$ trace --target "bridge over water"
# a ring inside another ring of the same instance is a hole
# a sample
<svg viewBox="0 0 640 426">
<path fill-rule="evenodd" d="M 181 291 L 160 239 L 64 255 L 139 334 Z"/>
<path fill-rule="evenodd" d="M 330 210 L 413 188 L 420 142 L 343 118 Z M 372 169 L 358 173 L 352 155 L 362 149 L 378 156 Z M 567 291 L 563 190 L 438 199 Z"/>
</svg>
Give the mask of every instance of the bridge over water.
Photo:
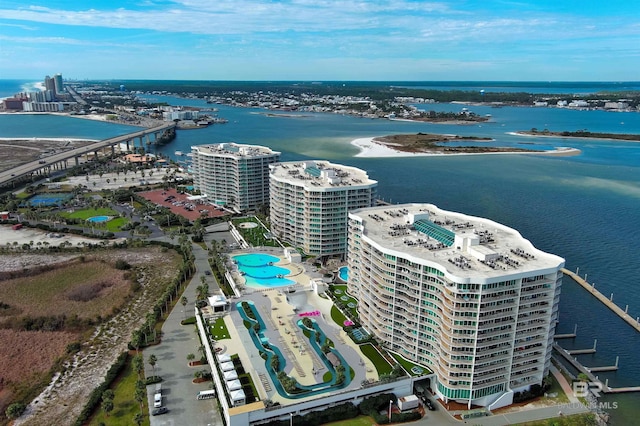
<svg viewBox="0 0 640 426">
<path fill-rule="evenodd" d="M 135 148 L 136 140 L 139 140 L 140 146 L 145 147 L 145 138 L 147 143 L 152 143 L 150 138 L 152 134 L 155 142 L 167 131 L 176 128 L 175 122 L 160 124 L 162 125 L 107 139 L 82 147 L 55 154 L 46 158 L 46 163 L 41 163 L 39 159 L 21 165 L 6 171 L 0 172 L 0 186 L 6 185 L 14 181 L 18 181 L 33 174 L 48 173 L 52 170 L 62 170 L 68 168 L 68 160 L 74 159 L 74 165 L 79 165 L 79 158 L 90 153 L 94 153 L 97 158 L 99 151 L 109 148 L 114 154 L 116 145 L 123 143 L 127 143 L 127 149 Z"/>
</svg>

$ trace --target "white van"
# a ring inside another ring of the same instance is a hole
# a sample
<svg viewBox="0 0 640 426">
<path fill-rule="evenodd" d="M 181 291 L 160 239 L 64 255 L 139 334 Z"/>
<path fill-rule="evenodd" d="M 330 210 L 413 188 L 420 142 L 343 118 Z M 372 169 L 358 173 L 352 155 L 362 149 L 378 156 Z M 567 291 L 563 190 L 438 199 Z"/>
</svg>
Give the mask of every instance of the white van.
<svg viewBox="0 0 640 426">
<path fill-rule="evenodd" d="M 162 395 L 161 393 L 157 393 L 155 394 L 154 395 L 154 408 L 158 408 L 162 406 Z"/>
<path fill-rule="evenodd" d="M 197 395 L 197 399 L 200 400 L 212 398 L 214 398 L 216 394 L 215 390 L 203 390 L 205 391 L 200 391 Z"/>
</svg>

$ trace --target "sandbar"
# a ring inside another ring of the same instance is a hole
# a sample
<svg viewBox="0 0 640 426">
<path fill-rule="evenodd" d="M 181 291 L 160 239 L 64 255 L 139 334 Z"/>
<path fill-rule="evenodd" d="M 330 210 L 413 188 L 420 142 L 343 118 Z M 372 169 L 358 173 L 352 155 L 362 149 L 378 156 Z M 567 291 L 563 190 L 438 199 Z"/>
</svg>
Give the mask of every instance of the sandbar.
<svg viewBox="0 0 640 426">
<path fill-rule="evenodd" d="M 578 149 L 570 147 L 557 147 L 553 150 L 535 152 L 521 151 L 490 152 L 474 153 L 468 153 L 454 152 L 456 153 L 438 151 L 408 152 L 395 149 L 389 144 L 384 144 L 376 140 L 376 137 L 367 137 L 352 140 L 351 144 L 359 148 L 360 152 L 354 157 L 371 158 L 411 157 L 424 156 L 449 156 L 472 155 L 520 154 L 535 155 L 566 156 L 578 155 L 582 152 Z"/>
</svg>

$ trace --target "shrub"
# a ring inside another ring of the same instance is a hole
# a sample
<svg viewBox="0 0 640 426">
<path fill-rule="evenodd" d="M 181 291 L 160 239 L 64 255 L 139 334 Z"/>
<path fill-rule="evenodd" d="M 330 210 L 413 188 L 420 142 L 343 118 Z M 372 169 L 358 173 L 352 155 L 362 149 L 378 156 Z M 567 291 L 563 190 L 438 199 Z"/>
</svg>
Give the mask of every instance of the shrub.
<svg viewBox="0 0 640 426">
<path fill-rule="evenodd" d="M 20 402 L 10 404 L 5 411 L 6 416 L 10 419 L 14 419 L 20 417 L 25 410 L 26 409 L 26 405 L 25 404 Z"/>
<path fill-rule="evenodd" d="M 81 343 L 79 342 L 71 342 L 73 343 L 69 343 L 66 348 L 66 352 L 69 354 L 71 354 L 79 352 L 81 348 Z"/>
<path fill-rule="evenodd" d="M 144 382 L 145 385 L 149 385 L 162 382 L 162 380 L 163 380 L 161 376 L 154 375 L 154 376 L 147 377 Z"/>
<path fill-rule="evenodd" d="M 82 426 L 86 421 L 101 401 L 102 394 L 108 388 L 118 375 L 125 365 L 128 358 L 128 352 L 123 352 L 109 369 L 102 384 L 95 388 L 91 394 L 81 413 L 75 421 L 74 426 Z"/>
<path fill-rule="evenodd" d="M 115 268 L 121 270 L 127 270 L 131 269 L 131 265 L 126 261 L 122 259 L 118 259 L 115 264 Z"/>
</svg>

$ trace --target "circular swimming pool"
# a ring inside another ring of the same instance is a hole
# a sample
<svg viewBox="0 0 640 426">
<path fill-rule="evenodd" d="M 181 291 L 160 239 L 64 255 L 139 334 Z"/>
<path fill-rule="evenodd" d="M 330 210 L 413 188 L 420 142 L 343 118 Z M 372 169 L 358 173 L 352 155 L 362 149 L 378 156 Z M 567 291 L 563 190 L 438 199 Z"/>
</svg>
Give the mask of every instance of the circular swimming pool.
<svg viewBox="0 0 640 426">
<path fill-rule="evenodd" d="M 100 215 L 102 216 L 96 216 L 88 218 L 87 221 L 90 222 L 97 223 L 106 222 L 110 220 L 110 217 L 105 215 Z"/>
</svg>

